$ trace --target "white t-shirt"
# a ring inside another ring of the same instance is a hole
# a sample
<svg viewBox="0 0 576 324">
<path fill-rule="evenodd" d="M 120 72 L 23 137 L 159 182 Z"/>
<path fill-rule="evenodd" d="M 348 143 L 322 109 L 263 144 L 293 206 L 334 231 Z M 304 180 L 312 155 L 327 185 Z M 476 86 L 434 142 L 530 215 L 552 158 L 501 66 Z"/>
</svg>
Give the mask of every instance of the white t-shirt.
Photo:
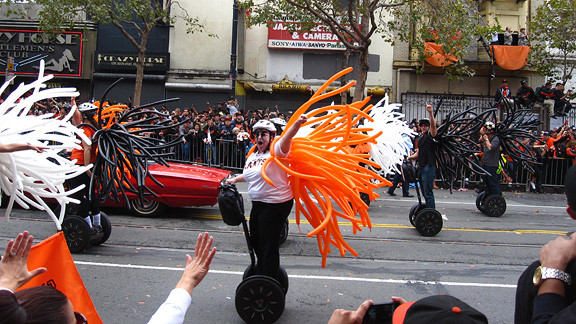
<svg viewBox="0 0 576 324">
<path fill-rule="evenodd" d="M 233 118 L 235 114 L 238 113 L 239 110 L 238 109 L 236 106 L 230 104 L 226 106 L 229 110 L 229 114 L 233 116 Z"/>
<path fill-rule="evenodd" d="M 261 175 L 262 164 L 271 156 L 270 151 L 262 153 L 255 152 L 248 157 L 243 171 L 243 175 L 248 184 L 248 192 L 252 200 L 267 203 L 282 203 L 294 198 L 293 194 L 290 186 L 288 182 L 288 178 L 287 173 L 278 166 L 275 162 L 271 162 L 267 165 L 265 173 L 272 181 L 276 187 L 267 183 Z M 284 157 L 288 156 L 288 152 L 282 152 L 278 140 L 275 146 L 275 152 L 277 156 Z"/>
</svg>

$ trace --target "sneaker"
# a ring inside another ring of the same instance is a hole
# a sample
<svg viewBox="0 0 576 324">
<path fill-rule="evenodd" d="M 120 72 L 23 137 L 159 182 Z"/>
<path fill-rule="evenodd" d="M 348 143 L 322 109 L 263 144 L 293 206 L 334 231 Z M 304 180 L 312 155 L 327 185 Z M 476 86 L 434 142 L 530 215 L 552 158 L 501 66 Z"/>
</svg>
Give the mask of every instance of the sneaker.
<svg viewBox="0 0 576 324">
<path fill-rule="evenodd" d="M 531 182 L 530 183 L 531 187 L 533 190 L 537 190 L 536 189 L 535 183 Z"/>
<path fill-rule="evenodd" d="M 414 197 L 414 195 L 410 194 L 406 194 L 408 195 L 403 195 L 403 197 Z"/>
<path fill-rule="evenodd" d="M 391 196 L 396 196 L 396 194 L 392 192 L 386 192 Z"/>
</svg>

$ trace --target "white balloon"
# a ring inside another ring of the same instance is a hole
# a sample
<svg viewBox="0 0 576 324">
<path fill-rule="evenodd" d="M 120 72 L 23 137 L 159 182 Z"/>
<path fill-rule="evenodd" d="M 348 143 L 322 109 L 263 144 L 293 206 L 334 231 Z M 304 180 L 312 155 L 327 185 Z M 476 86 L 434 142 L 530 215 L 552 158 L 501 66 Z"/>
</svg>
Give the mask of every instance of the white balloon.
<svg viewBox="0 0 576 324">
<path fill-rule="evenodd" d="M 64 181 L 87 171 L 91 166 L 81 166 L 56 154 L 62 150 L 69 150 L 80 147 L 81 143 L 78 137 L 91 144 L 90 139 L 69 121 L 74 113 L 75 105 L 63 119 L 54 119 L 51 113 L 39 116 L 28 115 L 34 103 L 48 98 L 65 97 L 75 97 L 79 95 L 75 88 L 46 88 L 46 82 L 51 79 L 53 75 L 44 75 L 44 63 L 42 60 L 37 80 L 29 84 L 22 83 L 13 91 L 0 106 L 0 144 L 25 143 L 45 148 L 43 152 L 39 153 L 33 150 L 29 150 L 6 153 L 0 153 L 0 189 L 10 197 L 5 215 L 8 220 L 14 201 L 24 208 L 36 207 L 47 212 L 60 230 L 67 203 L 80 203 L 68 196 L 80 190 L 84 186 L 68 189 L 64 188 Z M 54 199 L 62 206 L 58 218 L 43 200 L 47 198 Z M 8 86 L 8 80 L 0 89 L 1 94 Z M 23 97 L 29 91 L 33 92 L 29 97 Z"/>
</svg>

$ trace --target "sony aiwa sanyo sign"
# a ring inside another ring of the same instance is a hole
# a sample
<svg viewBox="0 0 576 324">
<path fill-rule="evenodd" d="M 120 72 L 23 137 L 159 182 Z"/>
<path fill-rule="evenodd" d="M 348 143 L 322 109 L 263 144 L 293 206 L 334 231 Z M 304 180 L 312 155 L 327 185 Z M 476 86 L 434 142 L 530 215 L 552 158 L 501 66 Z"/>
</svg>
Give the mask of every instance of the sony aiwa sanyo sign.
<svg viewBox="0 0 576 324">
<path fill-rule="evenodd" d="M 29 30 L 0 29 L 0 74 L 6 73 L 7 62 L 11 57 L 14 61 L 14 74 L 19 75 L 33 75 L 38 73 L 41 59 L 45 61 L 45 73 L 60 76 L 69 76 L 80 77 L 82 64 L 82 32 L 64 32 L 60 33 L 54 37 L 49 37 L 44 32 Z"/>
</svg>

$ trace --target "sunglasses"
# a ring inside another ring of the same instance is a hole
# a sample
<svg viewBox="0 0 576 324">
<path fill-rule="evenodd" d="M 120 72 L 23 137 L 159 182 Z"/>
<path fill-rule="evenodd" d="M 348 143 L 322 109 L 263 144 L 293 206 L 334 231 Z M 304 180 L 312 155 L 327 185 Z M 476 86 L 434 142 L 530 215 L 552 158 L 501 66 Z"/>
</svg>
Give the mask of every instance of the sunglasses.
<svg viewBox="0 0 576 324">
<path fill-rule="evenodd" d="M 82 313 L 78 312 L 74 312 L 75 317 L 76 321 L 76 324 L 88 324 L 88 322 L 86 318 Z"/>
</svg>

